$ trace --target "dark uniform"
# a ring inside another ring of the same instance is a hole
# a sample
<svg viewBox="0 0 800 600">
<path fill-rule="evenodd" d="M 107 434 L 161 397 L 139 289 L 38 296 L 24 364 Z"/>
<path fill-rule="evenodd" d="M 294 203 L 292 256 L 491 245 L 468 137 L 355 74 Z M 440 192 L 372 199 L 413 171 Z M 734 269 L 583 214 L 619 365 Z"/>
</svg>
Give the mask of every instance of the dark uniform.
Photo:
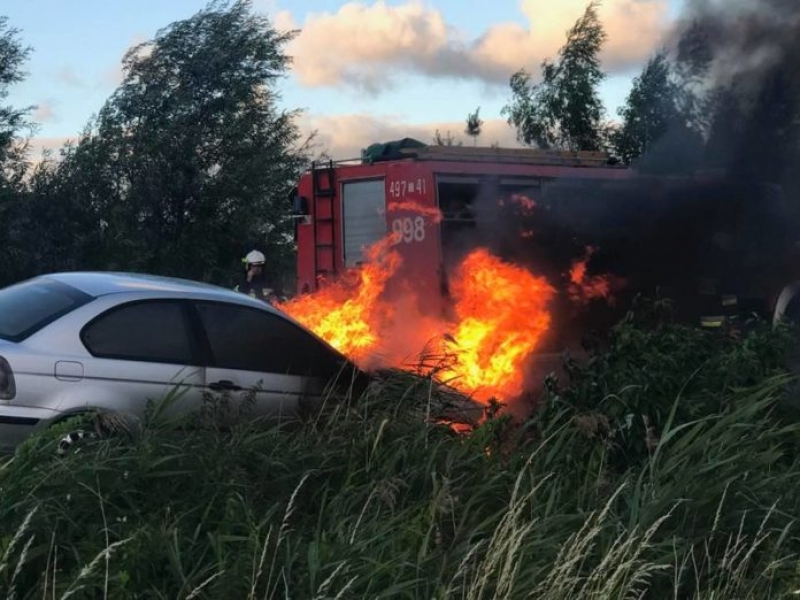
<svg viewBox="0 0 800 600">
<path fill-rule="evenodd" d="M 265 278 L 254 278 L 251 282 L 244 278 L 242 282 L 233 289 L 238 292 L 246 294 L 254 298 L 267 302 L 274 302 L 278 297 L 278 293 L 274 285 Z"/>
</svg>

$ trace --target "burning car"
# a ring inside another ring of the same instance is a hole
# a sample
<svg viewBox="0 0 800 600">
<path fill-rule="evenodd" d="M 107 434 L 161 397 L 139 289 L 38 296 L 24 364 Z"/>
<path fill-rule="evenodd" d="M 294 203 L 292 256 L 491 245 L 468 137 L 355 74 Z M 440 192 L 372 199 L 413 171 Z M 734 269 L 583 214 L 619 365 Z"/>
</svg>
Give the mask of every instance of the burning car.
<svg viewBox="0 0 800 600">
<path fill-rule="evenodd" d="M 586 332 L 607 330 L 623 316 L 637 295 L 664 296 L 674 301 L 679 320 L 711 328 L 754 315 L 770 320 L 783 287 L 800 277 L 797 219 L 778 188 L 711 173 L 696 173 L 680 177 L 650 175 L 610 163 L 605 153 L 427 146 L 409 139 L 368 148 L 360 159 L 314 164 L 299 180 L 295 198 L 298 296 L 281 308 L 363 366 L 376 360 L 395 366 L 412 363 L 414 355 L 434 344 L 442 355 L 455 356 L 455 360 L 437 371 L 457 388 L 483 402 L 511 399 L 541 382 L 541 375 L 557 362 L 564 348 L 579 348 Z"/>
<path fill-rule="evenodd" d="M 176 399 L 166 410 L 171 414 L 197 411 L 208 397 L 225 395 L 234 413 L 247 401 L 251 416 L 258 417 L 296 413 L 301 407 L 318 404 L 331 381 L 346 385 L 363 385 L 365 376 L 352 362 L 304 327 L 265 303 L 222 288 L 184 280 L 129 274 L 107 273 L 63 273 L 39 277 L 0 290 L 0 446 L 11 450 L 32 433 L 71 416 L 92 411 L 119 413 L 141 418 L 149 399 L 156 400 L 177 389 Z"/>
</svg>

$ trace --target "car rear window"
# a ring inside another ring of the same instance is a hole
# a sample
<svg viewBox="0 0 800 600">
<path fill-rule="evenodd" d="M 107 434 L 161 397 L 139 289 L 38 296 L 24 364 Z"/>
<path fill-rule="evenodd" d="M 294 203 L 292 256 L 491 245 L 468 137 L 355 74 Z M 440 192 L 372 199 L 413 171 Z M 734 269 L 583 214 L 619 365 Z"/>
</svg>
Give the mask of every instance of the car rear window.
<svg viewBox="0 0 800 600">
<path fill-rule="evenodd" d="M 62 316 L 91 301 L 93 297 L 58 281 L 43 278 L 23 282 L 0 290 L 0 339 L 16 342 L 22 341 L 39 330 Z"/>
<path fill-rule="evenodd" d="M 85 327 L 81 335 L 84 344 L 94 356 L 113 359 L 178 364 L 199 364 L 194 355 L 191 332 L 181 301 L 162 300 L 135 302 L 115 307 L 95 319 Z"/>
</svg>

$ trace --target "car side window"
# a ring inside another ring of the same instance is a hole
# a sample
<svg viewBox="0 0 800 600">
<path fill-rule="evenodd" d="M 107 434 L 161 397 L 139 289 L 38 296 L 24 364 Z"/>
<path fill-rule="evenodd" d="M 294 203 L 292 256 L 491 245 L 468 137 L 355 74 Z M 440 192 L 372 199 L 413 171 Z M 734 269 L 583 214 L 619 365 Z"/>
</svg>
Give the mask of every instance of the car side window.
<svg viewBox="0 0 800 600">
<path fill-rule="evenodd" d="M 293 375 L 307 375 L 329 378 L 334 376 L 342 365 L 343 358 L 295 324 L 279 316 L 257 309 L 226 304 L 199 302 L 197 306 L 210 346 L 214 365 L 223 368 Z"/>
<path fill-rule="evenodd" d="M 128 304 L 111 309 L 93 320 L 84 328 L 81 337 L 84 344 L 91 354 L 97 357 L 139 361 L 185 364 L 197 364 L 196 354 L 193 350 L 192 337 L 184 309 L 181 303 L 166 301 L 148 301 Z"/>
</svg>

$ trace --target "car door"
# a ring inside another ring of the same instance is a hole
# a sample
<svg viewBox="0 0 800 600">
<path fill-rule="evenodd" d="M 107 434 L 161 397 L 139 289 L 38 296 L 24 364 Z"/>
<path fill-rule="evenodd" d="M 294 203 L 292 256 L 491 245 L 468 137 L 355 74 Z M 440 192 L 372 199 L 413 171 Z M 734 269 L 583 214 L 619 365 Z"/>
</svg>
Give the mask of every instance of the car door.
<svg viewBox="0 0 800 600">
<path fill-rule="evenodd" d="M 81 340 L 93 358 L 85 361 L 80 386 L 62 404 L 59 410 L 74 410 L 76 406 L 65 406 L 69 403 L 101 408 L 143 416 L 149 399 L 157 403 L 169 396 L 169 401 L 161 404 L 164 417 L 171 417 L 199 409 L 203 402 L 204 376 L 201 351 L 190 318 L 188 305 L 182 300 L 145 300 L 126 303 L 111 308 L 91 320 L 81 331 Z"/>
<path fill-rule="evenodd" d="M 210 359 L 206 369 L 207 391 L 218 396 L 225 396 L 234 403 L 240 412 L 260 416 L 276 416 L 296 413 L 303 404 L 313 404 L 321 398 L 326 384 L 340 366 L 337 362 L 337 356 L 324 344 L 288 319 L 266 310 L 229 303 L 199 301 L 194 303 L 209 346 Z"/>
</svg>

